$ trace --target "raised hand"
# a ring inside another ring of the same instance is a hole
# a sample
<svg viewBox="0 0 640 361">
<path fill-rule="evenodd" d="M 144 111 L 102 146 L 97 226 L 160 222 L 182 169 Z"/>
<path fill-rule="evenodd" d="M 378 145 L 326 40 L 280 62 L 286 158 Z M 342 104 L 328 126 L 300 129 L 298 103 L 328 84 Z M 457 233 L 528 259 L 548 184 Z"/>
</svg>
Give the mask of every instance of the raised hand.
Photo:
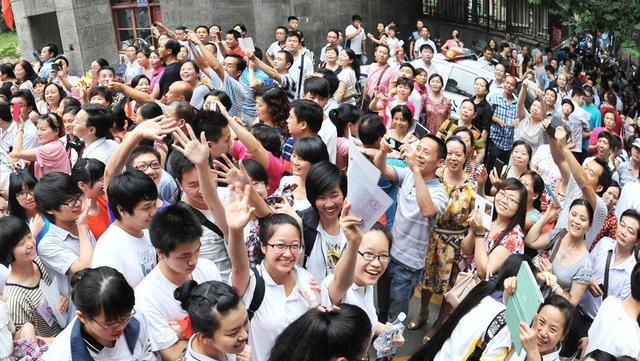
<svg viewBox="0 0 640 361">
<path fill-rule="evenodd" d="M 205 133 L 201 132 L 199 141 L 192 128 L 188 123 L 186 126 L 188 134 L 188 137 L 180 128 L 173 132 L 173 136 L 180 145 L 174 143 L 172 146 L 174 149 L 182 154 L 193 163 L 197 165 L 208 165 L 210 155 L 208 143 L 205 137 Z"/>
<path fill-rule="evenodd" d="M 86 226 L 89 214 L 89 211 L 91 207 L 91 199 L 87 198 L 83 200 L 81 213 L 79 217 L 76 221 L 76 224 L 80 225 L 84 225 Z"/>
<path fill-rule="evenodd" d="M 342 209 L 341 215 L 339 223 L 344 235 L 349 242 L 353 242 L 359 245 L 362 239 L 362 233 L 358 227 L 363 221 L 361 217 L 354 216 L 349 214 L 351 207 L 347 200 Z"/>
<path fill-rule="evenodd" d="M 251 190 L 250 185 L 245 185 L 244 190 L 241 188 L 237 188 L 232 185 L 229 186 L 230 191 L 230 195 L 232 202 L 225 207 L 225 214 L 227 221 L 228 228 L 234 230 L 242 230 L 249 222 L 256 209 L 249 206 L 249 195 Z"/>
<path fill-rule="evenodd" d="M 163 115 L 162 115 L 138 124 L 134 131 L 141 135 L 145 138 L 154 140 L 159 141 L 166 137 L 166 135 L 178 130 L 179 128 L 176 121 Z"/>
<path fill-rule="evenodd" d="M 242 352 L 236 355 L 236 359 L 239 361 L 251 361 L 251 347 L 247 344 L 246 344 L 243 349 Z"/>
<path fill-rule="evenodd" d="M 519 325 L 519 335 L 522 346 L 525 351 L 527 355 L 533 355 L 538 352 L 537 339 L 537 334 L 536 330 L 532 328 L 524 322 L 522 320 Z M 535 315 L 533 321 L 532 325 L 535 326 L 538 322 L 538 315 Z"/>
<path fill-rule="evenodd" d="M 225 164 L 217 160 L 214 160 L 214 164 L 217 169 L 212 170 L 215 176 L 217 182 L 225 183 L 229 185 L 233 185 L 239 189 L 243 189 L 245 185 L 250 185 L 251 180 L 243 166 L 240 160 L 240 168 L 236 167 L 233 163 L 227 156 L 223 154 L 222 157 L 225 162 Z"/>
</svg>

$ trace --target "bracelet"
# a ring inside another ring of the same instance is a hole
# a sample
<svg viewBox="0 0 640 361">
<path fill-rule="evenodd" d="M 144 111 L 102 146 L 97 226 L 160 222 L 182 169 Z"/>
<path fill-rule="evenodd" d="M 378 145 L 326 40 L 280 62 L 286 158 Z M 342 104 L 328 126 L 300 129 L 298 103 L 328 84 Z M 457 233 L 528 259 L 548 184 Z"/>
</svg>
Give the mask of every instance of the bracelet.
<svg viewBox="0 0 640 361">
<path fill-rule="evenodd" d="M 478 234 L 476 232 L 475 237 L 476 238 L 484 238 L 486 237 L 486 233 Z"/>
</svg>

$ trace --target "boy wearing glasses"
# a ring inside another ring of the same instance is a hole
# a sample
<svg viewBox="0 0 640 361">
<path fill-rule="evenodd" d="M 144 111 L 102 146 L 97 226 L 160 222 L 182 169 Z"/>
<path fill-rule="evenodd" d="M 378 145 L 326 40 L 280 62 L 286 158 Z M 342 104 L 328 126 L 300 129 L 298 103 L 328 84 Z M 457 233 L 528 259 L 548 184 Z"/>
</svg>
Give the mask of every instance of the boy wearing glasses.
<svg viewBox="0 0 640 361">
<path fill-rule="evenodd" d="M 160 354 L 164 360 L 174 360 L 179 358 L 186 347 L 190 334 L 180 321 L 184 320 L 189 316 L 173 296 L 175 289 L 190 280 L 199 283 L 215 280 L 222 281 L 221 277 L 217 267 L 212 261 L 199 257 L 201 245 L 202 228 L 200 223 L 191 210 L 181 205 L 171 205 L 153 218 L 149 232 L 159 260 L 158 264 L 142 281 L 135 289 L 136 308 L 145 316 L 149 325 L 149 337 L 152 351 Z"/>
</svg>

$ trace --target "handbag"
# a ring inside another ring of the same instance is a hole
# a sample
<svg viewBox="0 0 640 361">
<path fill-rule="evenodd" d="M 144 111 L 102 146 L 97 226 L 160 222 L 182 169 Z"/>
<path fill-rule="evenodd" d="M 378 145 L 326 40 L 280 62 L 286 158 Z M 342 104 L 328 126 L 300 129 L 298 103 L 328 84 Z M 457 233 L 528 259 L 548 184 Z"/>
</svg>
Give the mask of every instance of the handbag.
<svg viewBox="0 0 640 361">
<path fill-rule="evenodd" d="M 346 89 L 342 100 L 343 102 L 349 99 L 357 97 L 360 95 L 356 88 L 353 86 L 351 86 Z"/>
<path fill-rule="evenodd" d="M 372 99 L 368 96 L 368 89 L 367 92 L 363 92 L 362 101 L 360 105 L 361 110 L 365 112 L 366 113 L 374 113 L 369 110 L 369 105 Z M 378 87 L 385 73 L 390 66 L 391 65 L 386 65 L 382 70 L 381 74 L 376 83 L 376 87 Z"/>
<path fill-rule="evenodd" d="M 478 277 L 476 272 L 466 272 L 462 271 L 459 272 L 453 287 L 444 295 L 446 302 L 450 304 L 454 310 L 459 305 L 475 286 L 479 284 L 482 280 Z M 489 280 L 493 276 L 490 265 L 488 262 L 487 267 L 487 271 L 485 280 Z M 496 244 L 488 254 L 500 243 L 496 241 Z"/>
</svg>

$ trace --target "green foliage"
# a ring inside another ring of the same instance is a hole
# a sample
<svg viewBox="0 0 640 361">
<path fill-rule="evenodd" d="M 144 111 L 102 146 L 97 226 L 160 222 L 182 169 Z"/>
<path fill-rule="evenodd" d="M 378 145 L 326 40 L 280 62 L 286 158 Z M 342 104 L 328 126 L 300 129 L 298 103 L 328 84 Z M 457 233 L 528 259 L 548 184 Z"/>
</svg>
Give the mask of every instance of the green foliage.
<svg viewBox="0 0 640 361">
<path fill-rule="evenodd" d="M 18 37 L 16 32 L 5 32 L 0 34 L 0 59 L 7 59 L 5 58 L 15 59 L 20 58 L 21 54 L 20 55 L 19 42 Z"/>
<path fill-rule="evenodd" d="M 628 53 L 634 56 L 640 56 L 640 24 L 638 20 L 638 14 L 640 14 L 640 0 L 549 0 L 545 1 L 550 7 L 552 12 L 560 17 L 565 25 L 574 33 L 582 33 L 586 32 L 594 34 L 599 31 L 606 31 L 612 33 L 620 43 L 622 48 Z M 540 4 L 542 0 L 528 0 L 532 4 Z"/>
</svg>

